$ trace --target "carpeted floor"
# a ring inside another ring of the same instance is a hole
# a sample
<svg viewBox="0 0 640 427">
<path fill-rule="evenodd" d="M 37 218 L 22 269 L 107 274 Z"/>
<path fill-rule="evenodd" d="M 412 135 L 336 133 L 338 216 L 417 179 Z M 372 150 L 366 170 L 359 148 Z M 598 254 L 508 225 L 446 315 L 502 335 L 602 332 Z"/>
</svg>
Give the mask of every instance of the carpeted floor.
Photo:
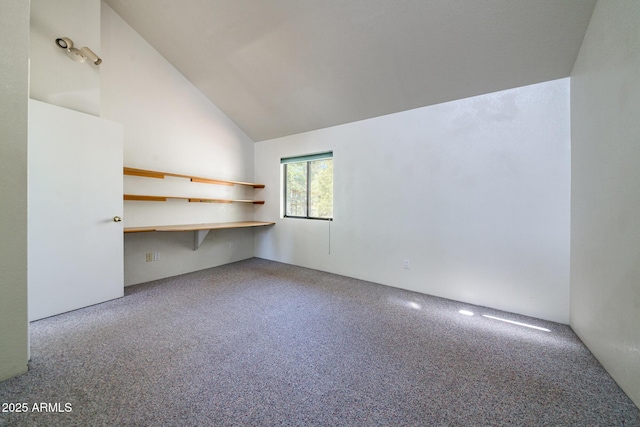
<svg viewBox="0 0 640 427">
<path fill-rule="evenodd" d="M 0 384 L 0 403 L 26 404 L 27 413 L 0 413 L 0 426 L 125 426 L 214 426 L 237 425 L 354 426 L 511 425 L 640 426 L 640 412 L 567 326 L 529 318 L 293 266 L 257 259 L 250 260 L 127 288 L 124 298 L 31 323 L 31 361 L 29 373 Z M 486 318 L 483 314 L 547 328 L 548 332 Z M 474 317 L 460 314 L 460 309 L 472 310 Z"/>
</svg>

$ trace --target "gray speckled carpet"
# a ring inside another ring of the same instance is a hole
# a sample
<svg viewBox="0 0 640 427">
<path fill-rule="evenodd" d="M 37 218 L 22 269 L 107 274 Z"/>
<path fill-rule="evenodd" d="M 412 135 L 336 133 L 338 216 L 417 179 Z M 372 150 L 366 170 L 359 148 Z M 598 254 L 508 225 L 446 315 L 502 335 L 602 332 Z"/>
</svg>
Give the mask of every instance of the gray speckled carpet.
<svg viewBox="0 0 640 427">
<path fill-rule="evenodd" d="M 611 426 L 640 425 L 640 412 L 567 326 L 529 318 L 293 266 L 257 259 L 250 260 L 127 288 L 124 298 L 34 322 L 31 326 L 31 361 L 29 373 L 0 384 L 0 403 L 26 403 L 27 413 L 0 413 L 0 426 L 126 426 L 319 425 L 323 426 L 542 425 Z M 484 314 L 547 328 L 548 332 L 486 318 Z M 475 316 L 460 315 L 461 308 L 475 312 Z"/>
</svg>

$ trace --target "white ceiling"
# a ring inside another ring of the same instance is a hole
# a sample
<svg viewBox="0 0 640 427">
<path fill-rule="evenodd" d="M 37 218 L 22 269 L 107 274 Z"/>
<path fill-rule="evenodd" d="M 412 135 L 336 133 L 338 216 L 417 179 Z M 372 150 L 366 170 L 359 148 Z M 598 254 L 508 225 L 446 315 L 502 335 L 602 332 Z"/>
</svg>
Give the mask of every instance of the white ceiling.
<svg viewBox="0 0 640 427">
<path fill-rule="evenodd" d="M 596 0 L 179 0 L 104 0 L 128 23 L 255 141 L 259 141 L 477 95 L 569 76 L 591 17 Z"/>
</svg>

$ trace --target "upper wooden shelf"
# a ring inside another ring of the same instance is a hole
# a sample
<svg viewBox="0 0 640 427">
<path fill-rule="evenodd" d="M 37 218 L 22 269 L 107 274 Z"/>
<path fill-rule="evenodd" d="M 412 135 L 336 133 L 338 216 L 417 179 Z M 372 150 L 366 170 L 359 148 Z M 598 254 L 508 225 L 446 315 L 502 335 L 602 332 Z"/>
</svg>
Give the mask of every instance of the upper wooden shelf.
<svg viewBox="0 0 640 427">
<path fill-rule="evenodd" d="M 173 199 L 188 200 L 189 202 L 204 203 L 242 203 L 263 204 L 266 202 L 262 200 L 226 199 L 204 198 L 187 197 L 177 196 L 160 196 L 142 195 L 124 194 L 124 200 L 133 201 L 152 201 L 163 202 L 169 199 Z"/>
<path fill-rule="evenodd" d="M 152 178 L 163 179 L 167 176 L 183 178 L 189 179 L 193 182 L 212 184 L 233 186 L 234 185 L 241 185 L 256 188 L 265 188 L 264 184 L 251 183 L 245 182 L 222 180 L 210 178 L 199 177 L 188 175 L 140 169 L 125 167 L 123 169 L 124 175 L 138 176 Z"/>
</svg>

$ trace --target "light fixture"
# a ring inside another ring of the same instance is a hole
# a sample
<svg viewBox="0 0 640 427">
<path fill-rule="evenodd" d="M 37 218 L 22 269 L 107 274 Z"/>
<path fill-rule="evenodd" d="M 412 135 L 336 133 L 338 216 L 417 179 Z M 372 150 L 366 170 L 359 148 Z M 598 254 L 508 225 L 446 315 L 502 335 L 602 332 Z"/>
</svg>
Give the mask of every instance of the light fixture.
<svg viewBox="0 0 640 427">
<path fill-rule="evenodd" d="M 75 48 L 73 42 L 70 38 L 65 37 L 61 37 L 56 39 L 56 45 L 66 51 L 68 57 L 76 62 L 84 62 L 88 59 L 96 65 L 101 65 L 102 59 L 95 54 L 91 49 L 85 46 L 80 49 Z"/>
</svg>

